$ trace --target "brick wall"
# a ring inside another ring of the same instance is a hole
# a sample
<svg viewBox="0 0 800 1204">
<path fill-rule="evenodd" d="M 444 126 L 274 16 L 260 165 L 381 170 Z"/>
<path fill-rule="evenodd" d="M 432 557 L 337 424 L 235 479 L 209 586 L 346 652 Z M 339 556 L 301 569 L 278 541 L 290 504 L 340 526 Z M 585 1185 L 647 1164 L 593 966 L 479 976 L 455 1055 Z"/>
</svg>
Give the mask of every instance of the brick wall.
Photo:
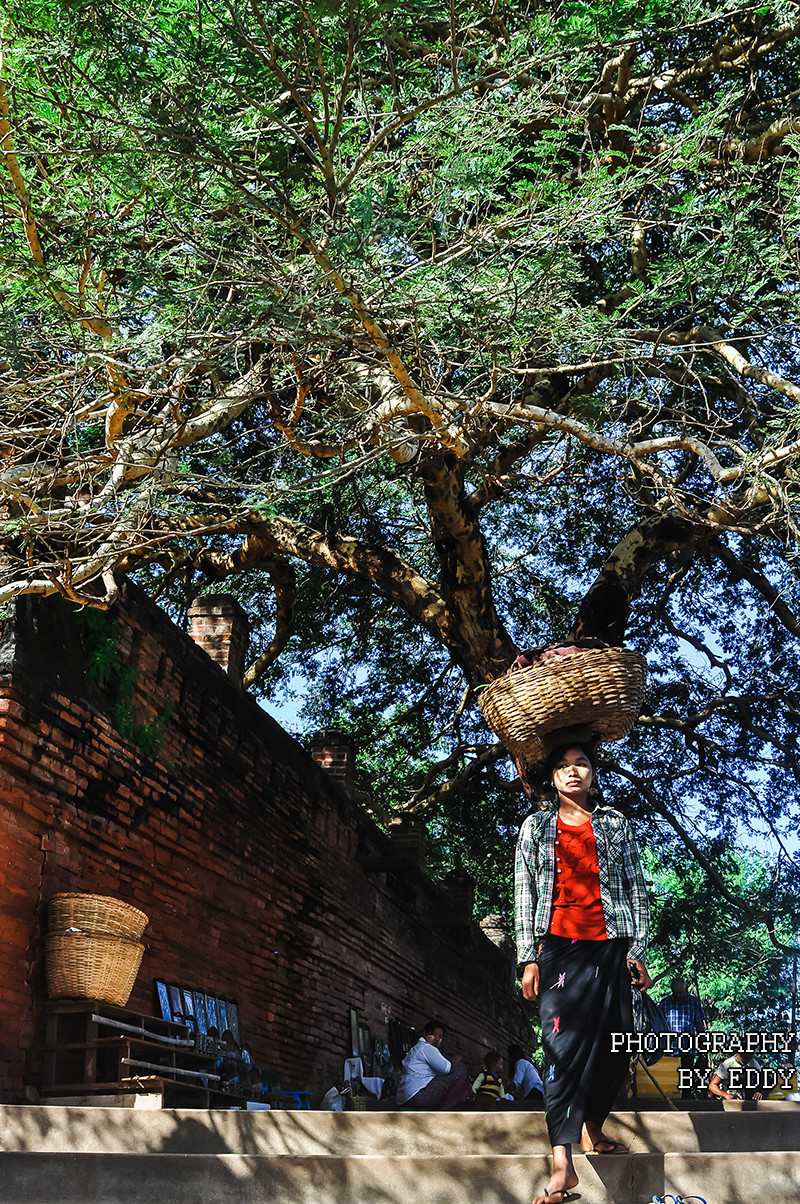
<svg viewBox="0 0 800 1204">
<path fill-rule="evenodd" d="M 20 599 L 0 641 L 0 881 L 3 922 L 0 982 L 0 1100 L 20 1100 L 26 1085 L 41 1081 L 42 1001 L 46 995 L 43 955 L 47 902 L 56 891 L 73 890 L 115 895 L 148 913 L 147 949 L 129 1006 L 148 1013 L 156 1012 L 153 981 L 156 976 L 240 1000 L 242 1031 L 257 1060 L 282 1073 L 284 1083 L 324 1091 L 339 1075 L 348 1050 L 348 1009 L 354 1006 L 375 1035 L 385 1034 L 389 1018 L 416 1025 L 436 1013 L 452 1028 L 451 1047 L 460 1046 L 477 1070 L 485 1047 L 526 1038 L 527 1024 L 513 990 L 510 956 L 497 948 L 412 861 L 397 858 L 390 841 L 320 766 L 206 653 L 133 587 L 127 587 L 115 615 L 121 665 L 134 673 L 135 692 L 124 739 L 112 679 L 103 688 L 86 669 L 94 644 L 61 599 Z M 160 747 L 146 755 L 129 734 L 160 720 L 164 732 Z"/>
</svg>

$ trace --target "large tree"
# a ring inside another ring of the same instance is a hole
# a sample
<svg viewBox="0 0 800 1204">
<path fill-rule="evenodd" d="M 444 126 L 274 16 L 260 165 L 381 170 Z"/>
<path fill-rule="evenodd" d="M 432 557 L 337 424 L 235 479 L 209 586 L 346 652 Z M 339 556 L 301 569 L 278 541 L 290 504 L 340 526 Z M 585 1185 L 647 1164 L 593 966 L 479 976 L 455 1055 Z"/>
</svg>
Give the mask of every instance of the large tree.
<svg viewBox="0 0 800 1204">
<path fill-rule="evenodd" d="M 623 800 L 657 843 L 676 834 L 715 872 L 706 838 L 729 835 L 743 814 L 776 833 L 796 816 L 800 594 L 796 563 L 800 401 L 796 336 L 800 25 L 796 4 L 675 2 L 340 2 L 7 0 L 0 30 L 0 207 L 0 387 L 6 520 L 0 599 L 58 592 L 83 605 L 112 605 L 122 575 L 133 574 L 176 613 L 197 593 L 226 581 L 252 611 L 255 641 L 247 684 L 269 696 L 294 674 L 315 680 L 308 721 L 340 719 L 361 735 L 366 767 L 383 767 L 371 806 L 426 808 L 454 857 L 501 859 L 521 812 L 513 775 L 476 713 L 474 688 L 503 674 L 521 646 L 571 634 L 639 645 L 651 661 L 647 708 L 628 745 L 607 755 Z M 490 798 L 499 854 L 476 835 Z M 788 852 L 781 873 L 797 874 Z"/>
</svg>

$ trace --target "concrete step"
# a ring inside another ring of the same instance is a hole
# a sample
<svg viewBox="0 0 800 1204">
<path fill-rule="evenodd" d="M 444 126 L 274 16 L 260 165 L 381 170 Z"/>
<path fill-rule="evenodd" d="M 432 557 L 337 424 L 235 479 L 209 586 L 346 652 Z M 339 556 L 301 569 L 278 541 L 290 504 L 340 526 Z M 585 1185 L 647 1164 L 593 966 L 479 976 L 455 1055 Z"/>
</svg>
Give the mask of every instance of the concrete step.
<svg viewBox="0 0 800 1204">
<path fill-rule="evenodd" d="M 347 1156 L 480 1156 L 545 1154 L 550 1150 L 543 1112 L 332 1112 L 286 1111 L 264 1112 L 184 1110 L 135 1111 L 131 1109 L 0 1105 L 0 1150 L 45 1153 L 80 1153 L 225 1154 L 308 1157 Z M 718 1112 L 613 1112 L 605 1130 L 635 1154 L 800 1150 L 800 1105 L 739 1105 Z"/>
<path fill-rule="evenodd" d="M 370 1113 L 183 1111 L 139 1111 L 128 1109 L 0 1105 L 0 1204 L 527 1204 L 549 1178 L 549 1146 L 542 1112 Z M 735 1105 L 723 1112 L 614 1113 L 606 1129 L 630 1148 L 624 1155 L 576 1157 L 582 1204 L 644 1204 L 663 1194 L 699 1195 L 710 1204 L 799 1204 L 800 1187 L 800 1106 Z"/>
<path fill-rule="evenodd" d="M 221 1154 L 216 1155 L 50 1154 L 20 1152 L 0 1154 L 0 1193 L 4 1204 L 321 1204 L 529 1204 L 533 1194 L 547 1182 L 550 1159 L 541 1155 L 386 1158 L 380 1155 L 310 1157 Z M 701 1195 L 708 1204 L 752 1204 L 755 1200 L 777 1204 L 796 1204 L 800 1196 L 800 1155 L 784 1151 L 767 1153 L 643 1154 L 576 1159 L 582 1204 L 647 1204 L 656 1194 Z"/>
</svg>

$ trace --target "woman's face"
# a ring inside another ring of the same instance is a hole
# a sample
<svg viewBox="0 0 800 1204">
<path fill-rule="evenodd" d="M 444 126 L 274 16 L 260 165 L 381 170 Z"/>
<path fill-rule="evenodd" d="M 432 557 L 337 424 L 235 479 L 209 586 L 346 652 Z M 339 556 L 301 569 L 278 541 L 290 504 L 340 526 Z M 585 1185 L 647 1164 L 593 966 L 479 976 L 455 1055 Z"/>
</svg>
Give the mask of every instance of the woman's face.
<svg viewBox="0 0 800 1204">
<path fill-rule="evenodd" d="M 586 754 L 578 747 L 567 749 L 554 768 L 552 778 L 553 783 L 559 795 L 568 798 L 585 797 L 592 784 L 594 776 L 591 762 Z"/>
</svg>

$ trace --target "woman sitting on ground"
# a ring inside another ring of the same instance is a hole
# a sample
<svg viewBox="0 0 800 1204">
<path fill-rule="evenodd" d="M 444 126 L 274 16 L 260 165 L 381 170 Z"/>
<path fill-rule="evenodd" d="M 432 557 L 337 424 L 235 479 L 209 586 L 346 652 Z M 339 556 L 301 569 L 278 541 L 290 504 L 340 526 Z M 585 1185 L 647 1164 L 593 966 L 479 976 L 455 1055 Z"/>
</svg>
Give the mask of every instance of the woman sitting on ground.
<svg viewBox="0 0 800 1204">
<path fill-rule="evenodd" d="M 537 1069 L 527 1056 L 521 1045 L 511 1044 L 508 1049 L 509 1065 L 509 1089 L 516 1100 L 540 1101 L 543 1097 L 543 1086 L 541 1078 Z"/>
</svg>

